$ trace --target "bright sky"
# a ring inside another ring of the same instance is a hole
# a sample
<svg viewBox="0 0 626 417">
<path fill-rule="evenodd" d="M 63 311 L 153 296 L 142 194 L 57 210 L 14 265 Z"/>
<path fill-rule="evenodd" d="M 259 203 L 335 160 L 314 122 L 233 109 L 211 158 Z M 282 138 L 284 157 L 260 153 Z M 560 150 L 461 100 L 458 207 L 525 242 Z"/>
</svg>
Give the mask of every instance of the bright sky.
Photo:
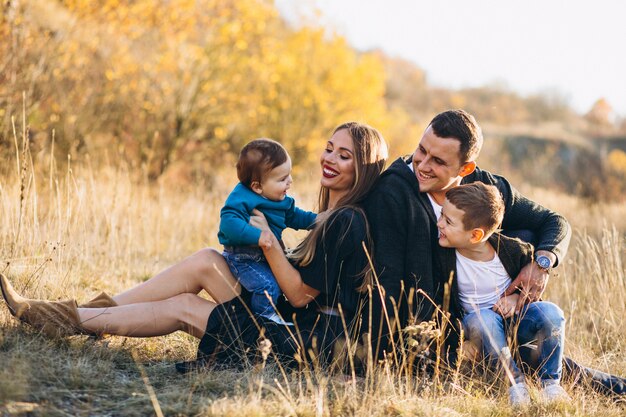
<svg viewBox="0 0 626 417">
<path fill-rule="evenodd" d="M 577 111 L 585 113 L 598 98 L 605 97 L 620 115 L 626 116 L 626 1 L 618 0 L 527 0 L 521 1 L 483 0 L 275 0 L 279 9 L 293 21 L 304 15 L 310 19 L 315 16 L 312 12 L 317 6 L 322 15 L 313 19 L 345 36 L 352 45 L 361 51 L 379 47 L 389 54 L 402 57 L 415 63 L 426 72 L 430 84 L 455 88 L 497 83 L 522 94 L 541 92 L 555 93 L 564 98 Z"/>
</svg>

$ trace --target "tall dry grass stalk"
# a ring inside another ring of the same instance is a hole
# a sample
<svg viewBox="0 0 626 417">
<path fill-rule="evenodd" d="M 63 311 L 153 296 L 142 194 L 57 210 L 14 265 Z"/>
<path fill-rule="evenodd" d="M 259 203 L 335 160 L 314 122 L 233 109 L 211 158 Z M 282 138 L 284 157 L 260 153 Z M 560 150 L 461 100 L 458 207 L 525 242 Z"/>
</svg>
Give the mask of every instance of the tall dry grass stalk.
<svg viewBox="0 0 626 417">
<path fill-rule="evenodd" d="M 109 166 L 94 172 L 88 159 L 77 164 L 68 159 L 66 172 L 57 172 L 53 157 L 47 167 L 34 166 L 25 139 L 15 158 L 16 173 L 9 172 L 2 180 L 0 208 L 0 255 L 5 273 L 29 276 L 29 281 L 36 284 L 30 291 L 50 285 L 46 291 L 74 291 L 84 287 L 117 289 L 129 284 L 128 280 L 149 276 L 154 270 L 183 257 L 200 248 L 217 243 L 214 238 L 223 191 L 208 192 L 198 189 L 183 193 L 172 187 L 133 181 L 127 166 Z"/>
<path fill-rule="evenodd" d="M 399 349 L 390 362 L 359 378 L 348 355 L 347 376 L 302 361 L 300 371 L 289 370 L 270 361 L 259 366 L 246 366 L 243 370 L 217 369 L 185 376 L 176 375 L 172 362 L 194 357 L 197 342 L 182 334 L 152 339 L 111 338 L 95 341 L 79 337 L 66 340 L 49 341 L 16 323 L 3 306 L 0 313 L 0 414 L 29 409 L 34 414 L 108 415 L 153 415 L 157 403 L 164 415 L 272 416 L 277 415 L 333 416 L 338 415 L 516 415 L 508 406 L 504 384 L 486 376 L 453 370 L 444 377 L 439 363 L 434 366 L 436 378 L 424 372 L 413 372 L 423 349 L 438 349 L 438 334 L 427 327 L 406 329 L 403 334 L 406 349 Z M 52 299 L 69 297 L 84 301 L 100 289 L 115 293 L 139 282 L 204 246 L 217 244 L 215 237 L 220 207 L 232 184 L 232 177 L 211 191 L 154 183 L 136 177 L 127 165 L 113 164 L 95 170 L 89 160 L 68 162 L 61 172 L 50 149 L 36 156 L 29 153 L 27 129 L 24 123 L 15 135 L 16 153 L 12 169 L 0 168 L 0 271 L 11 276 L 18 289 L 29 296 Z M 572 357 L 599 368 L 626 375 L 624 358 L 626 298 L 624 236 L 626 229 L 626 208 L 598 204 L 592 207 L 572 197 L 554 196 L 540 190 L 530 190 L 533 197 L 570 217 L 576 230 L 568 258 L 553 277 L 546 298 L 561 304 L 567 316 L 567 350 Z M 587 391 L 577 391 L 572 405 L 532 406 L 530 414 L 623 416 L 623 408 Z M 316 196 L 312 191 L 301 198 L 309 209 Z M 311 184 L 296 183 L 296 190 L 317 189 L 311 180 Z M 353 353 L 360 347 L 347 342 L 345 349 Z"/>
</svg>

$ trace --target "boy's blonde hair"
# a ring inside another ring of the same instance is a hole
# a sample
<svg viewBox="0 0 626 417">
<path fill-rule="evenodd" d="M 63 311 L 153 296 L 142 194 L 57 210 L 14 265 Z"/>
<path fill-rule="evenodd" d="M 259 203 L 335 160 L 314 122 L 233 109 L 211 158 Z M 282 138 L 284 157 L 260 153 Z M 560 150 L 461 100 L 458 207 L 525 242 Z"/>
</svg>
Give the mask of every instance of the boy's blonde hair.
<svg viewBox="0 0 626 417">
<path fill-rule="evenodd" d="M 446 194 L 446 199 L 458 209 L 464 211 L 463 224 L 465 230 L 471 230 L 477 228 L 482 228 L 487 236 L 491 235 L 496 230 L 503 220 L 504 212 L 504 203 L 500 193 L 496 187 L 492 185 L 487 185 L 481 182 L 476 182 L 470 184 L 460 185 L 449 190 Z"/>
</svg>

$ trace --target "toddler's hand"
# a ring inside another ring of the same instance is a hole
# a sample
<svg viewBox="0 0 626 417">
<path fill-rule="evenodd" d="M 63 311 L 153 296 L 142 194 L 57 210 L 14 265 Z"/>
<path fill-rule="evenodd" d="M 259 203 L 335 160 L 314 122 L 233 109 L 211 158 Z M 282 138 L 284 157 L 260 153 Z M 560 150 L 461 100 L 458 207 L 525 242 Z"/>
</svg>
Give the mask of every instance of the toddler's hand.
<svg viewBox="0 0 626 417">
<path fill-rule="evenodd" d="M 267 230 L 263 230 L 261 233 L 258 243 L 258 246 L 266 250 L 272 248 L 273 238 L 272 232 L 271 232 Z"/>
</svg>

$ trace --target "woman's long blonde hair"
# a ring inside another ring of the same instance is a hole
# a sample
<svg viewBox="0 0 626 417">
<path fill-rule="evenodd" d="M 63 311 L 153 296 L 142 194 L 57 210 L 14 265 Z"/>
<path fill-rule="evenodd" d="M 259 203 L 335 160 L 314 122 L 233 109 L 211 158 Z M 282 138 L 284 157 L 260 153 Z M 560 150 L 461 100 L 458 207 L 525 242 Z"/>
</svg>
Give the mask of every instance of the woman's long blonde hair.
<svg viewBox="0 0 626 417">
<path fill-rule="evenodd" d="M 320 188 L 318 204 L 320 213 L 317 218 L 315 227 L 300 244 L 289 255 L 298 265 L 303 266 L 309 265 L 315 255 L 317 242 L 325 238 L 326 231 L 336 218 L 335 214 L 347 208 L 360 212 L 365 220 L 368 250 L 372 253 L 373 244 L 370 237 L 369 228 L 365 214 L 358 205 L 369 192 L 384 168 L 387 157 L 387 145 L 381 134 L 374 128 L 366 124 L 355 122 L 346 122 L 335 128 L 333 135 L 339 131 L 345 129 L 352 139 L 355 162 L 355 178 L 351 188 L 337 203 L 335 207 L 329 209 L 330 190 L 322 185 Z M 372 272 L 369 266 L 363 271 L 364 281 L 361 288 L 372 282 Z"/>
</svg>

